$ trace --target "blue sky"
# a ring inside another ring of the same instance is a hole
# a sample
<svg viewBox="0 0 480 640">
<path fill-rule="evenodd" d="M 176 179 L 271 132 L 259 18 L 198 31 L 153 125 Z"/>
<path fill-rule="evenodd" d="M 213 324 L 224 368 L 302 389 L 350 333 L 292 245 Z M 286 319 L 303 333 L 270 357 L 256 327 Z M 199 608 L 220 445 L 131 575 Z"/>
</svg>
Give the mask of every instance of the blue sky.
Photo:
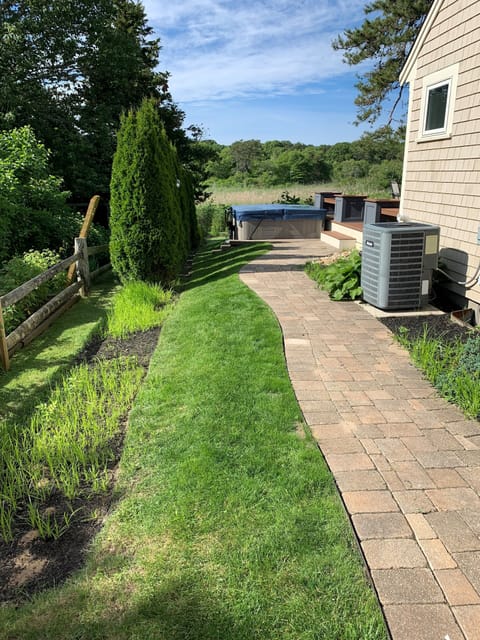
<svg viewBox="0 0 480 640">
<path fill-rule="evenodd" d="M 352 125 L 356 114 L 354 102 L 356 91 L 354 86 L 357 72 L 343 63 L 341 53 L 333 52 L 331 41 L 346 28 L 358 25 L 363 21 L 366 0 L 174 0 L 168 3 L 160 0 L 143 0 L 149 23 L 161 39 L 160 68 L 171 72 L 170 88 L 174 99 L 186 113 L 186 125 L 193 123 L 205 127 L 205 138 L 211 138 L 222 144 L 230 144 L 239 139 L 288 140 L 318 145 L 357 139 L 366 128 Z"/>
</svg>

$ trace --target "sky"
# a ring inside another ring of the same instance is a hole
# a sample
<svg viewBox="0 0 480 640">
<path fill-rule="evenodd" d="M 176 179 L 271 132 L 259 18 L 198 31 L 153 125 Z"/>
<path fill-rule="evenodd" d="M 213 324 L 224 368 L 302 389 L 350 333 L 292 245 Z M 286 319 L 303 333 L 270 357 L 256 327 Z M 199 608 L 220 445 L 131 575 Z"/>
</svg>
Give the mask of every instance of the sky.
<svg viewBox="0 0 480 640">
<path fill-rule="evenodd" d="M 149 24 L 161 40 L 160 69 L 170 71 L 170 89 L 174 100 L 186 113 L 185 125 L 196 124 L 204 128 L 204 137 L 228 145 L 237 140 L 287 140 L 317 145 L 356 140 L 368 126 L 355 126 L 356 70 L 343 63 L 341 52 L 332 51 L 331 42 L 340 33 L 363 22 L 366 0 L 173 0 L 143 0 Z"/>
</svg>

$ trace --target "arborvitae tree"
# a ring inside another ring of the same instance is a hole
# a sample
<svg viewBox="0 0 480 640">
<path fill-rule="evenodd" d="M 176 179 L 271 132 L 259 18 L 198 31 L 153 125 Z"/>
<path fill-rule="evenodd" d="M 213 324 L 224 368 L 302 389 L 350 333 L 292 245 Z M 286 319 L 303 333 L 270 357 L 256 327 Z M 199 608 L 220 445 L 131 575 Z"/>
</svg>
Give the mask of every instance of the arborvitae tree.
<svg viewBox="0 0 480 640">
<path fill-rule="evenodd" d="M 184 197 L 186 204 L 189 223 L 188 227 L 189 231 L 189 247 L 190 251 L 194 250 L 200 245 L 200 235 L 196 211 L 194 193 L 194 181 L 189 171 L 182 169 L 182 180 L 184 192 Z"/>
<path fill-rule="evenodd" d="M 131 112 L 123 118 L 118 137 L 118 143 L 113 165 L 111 187 L 111 254 L 112 264 L 122 281 L 137 279 L 156 282 L 168 283 L 176 276 L 184 257 L 179 248 L 179 236 L 181 232 L 179 198 L 176 192 L 176 178 L 171 148 L 157 110 L 154 100 L 145 100 L 137 112 Z"/>
<path fill-rule="evenodd" d="M 134 187 L 132 168 L 136 130 L 136 113 L 131 109 L 128 114 L 121 116 L 121 122 L 117 137 L 117 148 L 113 160 L 111 184 L 110 186 L 111 192 L 110 207 L 111 211 L 110 222 L 111 233 L 110 242 L 110 253 L 112 265 L 122 281 L 135 278 L 136 274 L 132 272 L 130 256 L 132 245 L 128 246 L 128 230 L 132 221 L 136 222 L 136 216 L 131 204 L 131 198 L 130 193 Z M 137 224 L 134 224 L 134 233 L 137 229 Z"/>
</svg>

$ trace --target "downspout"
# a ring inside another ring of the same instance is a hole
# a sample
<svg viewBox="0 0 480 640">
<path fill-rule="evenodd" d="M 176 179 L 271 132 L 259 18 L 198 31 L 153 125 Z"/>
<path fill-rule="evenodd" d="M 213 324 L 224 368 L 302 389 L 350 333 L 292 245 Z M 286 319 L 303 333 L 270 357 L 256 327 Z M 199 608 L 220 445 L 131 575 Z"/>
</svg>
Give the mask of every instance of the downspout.
<svg viewBox="0 0 480 640">
<path fill-rule="evenodd" d="M 415 80 L 417 67 L 416 62 L 409 76 L 405 81 L 404 84 L 408 84 L 408 92 L 409 94 L 408 101 L 407 126 L 406 127 L 404 157 L 402 171 L 402 179 L 400 195 L 400 201 L 398 219 L 405 219 L 404 208 L 404 195 L 407 182 L 408 160 L 410 143 L 411 123 L 412 117 L 411 119 L 413 101 L 414 87 L 413 87 Z"/>
</svg>

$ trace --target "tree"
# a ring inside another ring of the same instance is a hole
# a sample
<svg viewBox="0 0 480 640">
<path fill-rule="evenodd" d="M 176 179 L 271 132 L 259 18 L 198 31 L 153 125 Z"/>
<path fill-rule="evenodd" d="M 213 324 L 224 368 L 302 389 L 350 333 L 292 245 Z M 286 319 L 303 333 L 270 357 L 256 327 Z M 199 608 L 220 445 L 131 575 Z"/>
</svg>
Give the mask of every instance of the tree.
<svg viewBox="0 0 480 640">
<path fill-rule="evenodd" d="M 388 124 L 392 122 L 395 110 L 400 101 L 402 93 L 398 78 L 410 50 L 434 0 L 375 0 L 365 6 L 366 19 L 359 27 L 347 30 L 333 42 L 334 49 L 344 51 L 344 61 L 353 67 L 369 60 L 373 65 L 371 70 L 364 73 L 359 79 L 356 85 L 358 92 L 355 102 L 358 108 L 357 123 L 365 121 L 372 123 L 376 121 L 381 114 L 383 105 L 392 96 L 394 101 L 388 117 Z"/>
<path fill-rule="evenodd" d="M 346 142 L 340 142 L 333 145 L 327 150 L 326 155 L 326 160 L 331 164 L 339 163 L 352 158 L 352 143 Z"/>
<path fill-rule="evenodd" d="M 376 164 L 386 160 L 390 160 L 403 159 L 405 132 L 405 127 L 400 127 L 395 131 L 389 126 L 384 126 L 374 131 L 366 132 L 357 140 L 351 143 L 351 150 L 352 158 L 356 160 L 365 160 L 372 164 Z"/>
<path fill-rule="evenodd" d="M 132 110 L 122 119 L 112 171 L 111 192 L 111 238 L 110 249 L 112 264 L 122 281 L 137 279 L 156 282 L 169 283 L 176 275 L 185 257 L 192 233 L 189 225 L 181 224 L 181 197 L 179 191 L 182 179 L 173 148 L 167 137 L 154 100 L 144 100 L 137 111 Z M 185 194 L 183 200 L 187 204 Z"/>
<path fill-rule="evenodd" d="M 135 0 L 52 0 L 47 3 L 43 0 L 4 0 L 0 5 L 0 77 L 0 129 L 30 125 L 38 138 L 52 151 L 51 160 L 54 172 L 64 177 L 66 185 L 78 199 L 85 199 L 94 192 L 108 192 L 112 158 L 116 143 L 115 136 L 122 111 L 139 106 L 144 97 L 155 97 L 167 133 L 181 153 L 191 142 L 183 129 L 184 113 L 174 104 L 168 88 L 168 73 L 156 71 L 160 47 L 159 40 L 153 38 L 142 4 Z"/>
<path fill-rule="evenodd" d="M 61 179 L 50 174 L 48 164 L 49 152 L 35 137 L 31 128 L 24 127 L 0 133 L 0 262 L 30 249 L 40 249 L 51 248 L 59 251 L 66 239 L 72 247 L 76 221 L 66 204 L 68 193 L 61 189 Z"/>
<path fill-rule="evenodd" d="M 262 158 L 263 154 L 263 150 L 262 143 L 258 140 L 240 140 L 230 144 L 230 151 L 236 170 L 240 173 L 250 173 L 253 169 L 255 162 Z"/>
</svg>

